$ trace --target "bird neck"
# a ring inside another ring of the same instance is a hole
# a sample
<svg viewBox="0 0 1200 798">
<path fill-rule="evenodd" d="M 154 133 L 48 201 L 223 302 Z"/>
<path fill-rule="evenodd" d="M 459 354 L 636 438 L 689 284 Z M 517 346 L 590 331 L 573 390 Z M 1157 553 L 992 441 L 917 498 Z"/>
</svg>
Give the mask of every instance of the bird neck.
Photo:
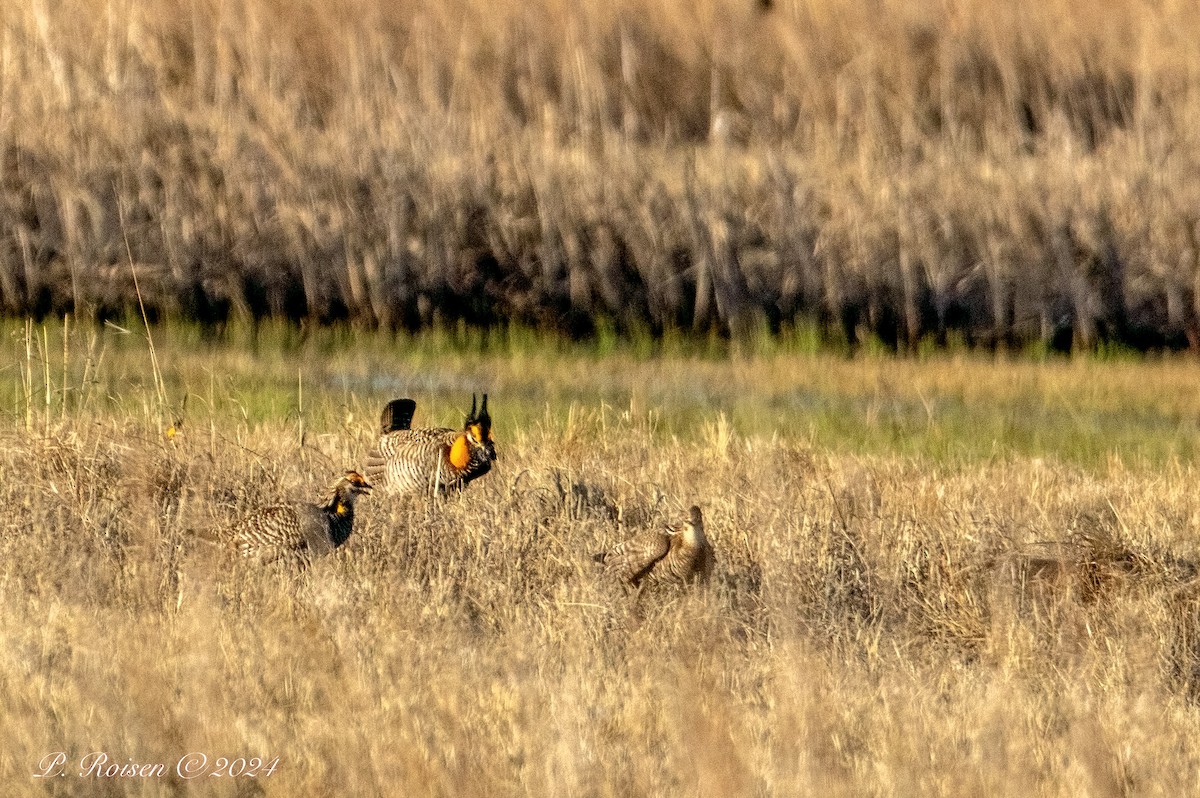
<svg viewBox="0 0 1200 798">
<path fill-rule="evenodd" d="M 470 447 L 466 433 L 462 433 L 455 438 L 451 446 L 449 454 L 449 459 L 450 465 L 459 470 L 463 470 L 469 465 L 471 458 Z"/>
<path fill-rule="evenodd" d="M 349 538 L 354 524 L 354 501 L 356 497 L 352 493 L 345 496 L 335 495 L 327 509 L 331 516 L 329 533 L 335 547 L 340 546 Z"/>
<path fill-rule="evenodd" d="M 354 495 L 337 489 L 328 499 L 325 505 L 325 509 L 330 513 L 337 516 L 352 516 L 354 511 Z"/>
<path fill-rule="evenodd" d="M 702 545 L 706 542 L 706 538 L 703 526 L 690 523 L 686 523 L 680 536 L 683 543 L 689 546 L 697 546 Z"/>
</svg>

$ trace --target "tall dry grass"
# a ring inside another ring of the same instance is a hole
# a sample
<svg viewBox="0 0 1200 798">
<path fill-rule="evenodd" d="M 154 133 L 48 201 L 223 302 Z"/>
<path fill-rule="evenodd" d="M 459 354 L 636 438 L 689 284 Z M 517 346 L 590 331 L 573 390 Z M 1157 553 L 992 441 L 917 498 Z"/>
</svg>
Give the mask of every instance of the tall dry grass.
<svg viewBox="0 0 1200 798">
<path fill-rule="evenodd" d="M 138 362 L 98 335 L 89 389 L 82 385 L 89 330 L 82 331 L 60 372 L 53 338 L 28 360 L 33 407 L 18 390 L 0 431 L 0 768 L 3 794 L 293 794 L 864 795 L 1186 794 L 1197 790 L 1200 674 L 1194 531 L 1200 519 L 1190 458 L 1150 469 L 1113 446 L 1108 460 L 1084 469 L 1063 457 L 933 458 L 886 451 L 870 456 L 814 446 L 803 422 L 756 433 L 712 410 L 686 435 L 665 429 L 694 399 L 740 380 L 747 363 L 659 362 L 663 382 L 688 388 L 628 398 L 646 374 L 620 359 L 561 366 L 561 379 L 570 382 L 611 368 L 621 401 L 570 399 L 548 374 L 533 375 L 545 393 L 529 394 L 521 358 L 421 365 L 417 355 L 368 353 L 375 368 L 417 383 L 431 373 L 490 383 L 500 458 L 495 472 L 444 504 L 365 499 L 348 546 L 303 573 L 249 569 L 195 545 L 194 534 L 276 499 L 313 497 L 342 469 L 362 463 L 383 394 L 350 392 L 309 375 L 289 401 L 272 405 L 271 374 L 287 380 L 312 353 L 240 355 L 155 338 L 167 390 L 224 367 L 228 376 L 192 393 L 175 434 L 167 438 L 144 353 Z M 597 573 L 589 554 L 632 531 L 672 518 L 694 500 L 702 504 L 719 558 L 711 590 L 635 599 Z M 183 755 L 280 758 L 273 775 L 258 779 L 80 778 L 79 758 L 102 750 L 118 763 L 174 763 Z M 876 368 L 923 374 L 916 387 L 932 405 L 964 389 L 936 364 L 829 361 L 840 386 L 877 384 Z M 1109 407 L 1078 366 L 1038 371 L 1044 394 L 1066 394 L 1080 417 L 1095 420 Z M 1090 366 L 1114 395 L 1152 395 L 1153 364 Z M 994 380 L 969 382 L 980 407 L 1029 377 L 1030 363 L 1000 364 Z M 454 423 L 454 407 L 419 393 L 421 423 Z M 68 756 L 66 775 L 42 781 L 31 778 L 43 756 L 59 750 Z M 771 390 L 765 368 L 752 389 Z"/>
<path fill-rule="evenodd" d="M 108 315 L 133 308 L 132 272 L 139 274 L 151 314 L 219 321 L 228 318 L 346 319 L 383 328 L 521 323 L 580 335 L 608 329 L 637 334 L 675 329 L 747 333 L 812 325 L 828 340 L 857 342 L 870 335 L 910 348 L 924 338 L 992 344 L 1194 346 L 1198 340 L 1195 129 L 1200 118 L 1192 37 L 1199 12 L 1189 3 L 980 2 L 835 4 L 826 2 L 626 2 L 594 8 L 562 3 L 321 3 L 40 0 L 0 7 L 0 304 L 9 313 Z"/>
</svg>

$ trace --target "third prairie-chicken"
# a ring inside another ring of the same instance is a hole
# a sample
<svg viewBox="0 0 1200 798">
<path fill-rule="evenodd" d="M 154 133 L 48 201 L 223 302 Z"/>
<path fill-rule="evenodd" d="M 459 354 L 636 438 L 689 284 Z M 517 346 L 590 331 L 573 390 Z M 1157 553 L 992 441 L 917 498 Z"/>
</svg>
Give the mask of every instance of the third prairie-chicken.
<svg viewBox="0 0 1200 798">
<path fill-rule="evenodd" d="M 691 506 L 687 521 L 660 529 L 649 530 L 616 546 L 609 551 L 596 554 L 594 559 L 604 564 L 609 571 L 635 588 L 647 584 L 685 584 L 695 581 L 706 582 L 711 574 L 714 562 L 713 549 L 705 533 L 702 514 L 699 506 Z"/>
<path fill-rule="evenodd" d="M 482 407 L 477 412 L 475 396 L 462 430 L 443 428 L 410 428 L 417 404 L 411 399 L 397 399 L 388 403 L 382 414 L 380 440 L 367 458 L 366 475 L 384 491 L 394 494 L 440 494 L 452 489 L 460 489 L 489 472 L 496 456 L 487 406 L 487 394 L 483 394 Z"/>
<path fill-rule="evenodd" d="M 348 471 L 336 481 L 323 501 L 317 504 L 301 503 L 275 505 L 258 511 L 236 523 L 230 530 L 239 555 L 264 563 L 285 559 L 300 562 L 332 552 L 346 541 L 352 532 L 355 502 L 359 496 L 370 492 L 372 486 L 356 471 Z"/>
</svg>

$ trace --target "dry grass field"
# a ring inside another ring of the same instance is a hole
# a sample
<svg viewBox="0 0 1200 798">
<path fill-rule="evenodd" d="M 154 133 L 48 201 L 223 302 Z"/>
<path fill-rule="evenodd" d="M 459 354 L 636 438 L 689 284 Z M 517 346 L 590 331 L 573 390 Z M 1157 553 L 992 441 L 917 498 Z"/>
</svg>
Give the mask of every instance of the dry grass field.
<svg viewBox="0 0 1200 798">
<path fill-rule="evenodd" d="M 1200 399 L 1194 361 L 1126 352 L 1200 347 L 1200 95 L 1197 3 L 1059 0 L 832 3 L 827 0 L 622 0 L 618 3 L 211 0 L 0 0 L 0 315 L 32 321 L 0 323 L 0 696 L 0 795 L 1161 795 L 1200 794 L 1200 498 Z M 248 567 L 205 541 L 243 514 L 277 501 L 312 500 L 345 469 L 362 467 L 385 400 L 413 396 L 420 424 L 459 425 L 473 391 L 489 393 L 500 459 L 493 473 L 447 501 L 364 498 L 350 542 L 305 570 Z M 705 589 L 629 594 L 603 577 L 590 555 L 630 535 L 678 518 L 691 503 L 702 505 L 718 563 Z"/>
<path fill-rule="evenodd" d="M 1187 362 L 1016 361 L 939 357 L 917 360 L 779 353 L 722 359 L 676 353 L 590 352 L 527 341 L 464 344 L 428 337 L 277 336 L 230 344 L 205 343 L 185 328 L 157 328 L 153 358 L 137 330 L 8 326 L 2 342 L 0 430 L 0 790 L 6 795 L 1061 795 L 1181 795 L 1200 791 L 1200 605 L 1194 366 Z M 305 571 L 250 568 L 196 542 L 198 534 L 278 499 L 313 499 L 342 470 L 362 464 L 383 401 L 405 393 L 419 400 L 418 424 L 459 424 L 471 391 L 489 390 L 500 458 L 494 472 L 448 501 L 364 499 L 350 543 Z M 676 518 L 691 502 L 702 504 L 719 560 L 708 589 L 632 596 L 602 579 L 589 555 L 633 531 Z M 269 776 L 215 777 L 182 778 L 174 769 L 186 754 L 278 761 Z M 94 752 L 117 764 L 166 765 L 163 776 L 79 776 Z M 63 776 L 33 778 L 45 756 L 64 753 Z"/>
</svg>

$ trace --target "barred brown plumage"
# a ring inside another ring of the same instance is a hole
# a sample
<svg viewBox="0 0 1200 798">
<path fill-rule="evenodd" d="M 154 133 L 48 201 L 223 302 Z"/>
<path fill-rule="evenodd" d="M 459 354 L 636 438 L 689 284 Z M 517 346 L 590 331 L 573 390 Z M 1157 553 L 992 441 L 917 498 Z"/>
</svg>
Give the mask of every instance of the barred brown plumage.
<svg viewBox="0 0 1200 798">
<path fill-rule="evenodd" d="M 325 500 L 319 504 L 299 503 L 271 506 L 258 511 L 236 523 L 230 530 L 239 555 L 265 564 L 285 558 L 301 562 L 330 553 L 343 544 L 352 533 L 355 503 L 359 495 L 369 493 L 372 487 L 357 471 L 347 471 L 331 488 Z"/>
<path fill-rule="evenodd" d="M 648 531 L 594 556 L 595 560 L 604 564 L 609 571 L 634 587 L 640 587 L 643 583 L 658 584 L 686 584 L 694 581 L 707 582 L 714 565 L 714 554 L 705 532 L 702 512 L 698 506 L 691 506 L 687 520 L 682 523 Z"/>
<path fill-rule="evenodd" d="M 483 394 L 482 406 L 477 414 L 474 394 L 472 408 L 461 431 L 444 428 L 410 429 L 416 405 L 412 399 L 395 399 L 385 406 L 381 419 L 381 436 L 376 446 L 367 457 L 366 476 L 385 491 L 392 494 L 440 494 L 453 489 L 460 489 L 489 472 L 497 456 L 492 436 L 487 394 Z"/>
</svg>

